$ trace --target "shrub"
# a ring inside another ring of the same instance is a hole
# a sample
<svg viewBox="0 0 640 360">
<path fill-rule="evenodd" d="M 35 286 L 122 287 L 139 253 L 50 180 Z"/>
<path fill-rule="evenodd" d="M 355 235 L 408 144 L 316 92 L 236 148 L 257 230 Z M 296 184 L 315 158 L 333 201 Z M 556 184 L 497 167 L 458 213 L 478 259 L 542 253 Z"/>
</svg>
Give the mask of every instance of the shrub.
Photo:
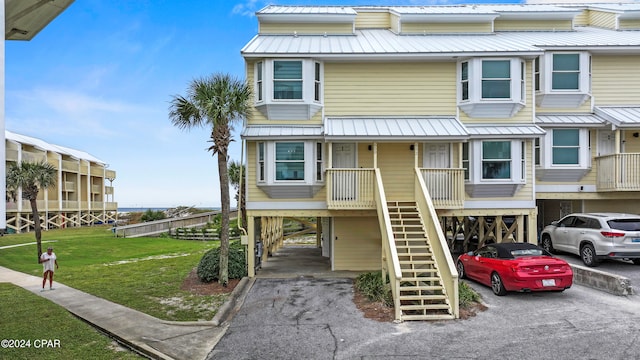
<svg viewBox="0 0 640 360">
<path fill-rule="evenodd" d="M 208 282 L 218 280 L 219 272 L 219 263 L 220 249 L 216 248 L 206 252 L 200 261 L 197 270 L 197 274 L 201 281 Z M 228 275 L 229 279 L 239 279 L 247 275 L 247 268 L 244 247 L 237 245 L 231 245 L 229 249 L 229 270 Z"/>
<path fill-rule="evenodd" d="M 478 302 L 481 296 L 472 289 L 463 281 L 459 281 L 458 292 L 459 290 L 459 307 L 466 307 L 470 305 L 474 302 Z"/>
<path fill-rule="evenodd" d="M 379 271 L 375 272 L 364 273 L 358 276 L 355 281 L 355 288 L 366 296 L 369 300 L 382 302 L 387 306 L 393 305 L 393 300 L 390 288 L 382 280 L 382 273 Z"/>
<path fill-rule="evenodd" d="M 160 220 L 167 218 L 164 212 L 159 210 L 158 211 L 154 211 L 150 209 L 149 209 L 145 211 L 140 220 L 143 222 L 146 222 Z"/>
</svg>

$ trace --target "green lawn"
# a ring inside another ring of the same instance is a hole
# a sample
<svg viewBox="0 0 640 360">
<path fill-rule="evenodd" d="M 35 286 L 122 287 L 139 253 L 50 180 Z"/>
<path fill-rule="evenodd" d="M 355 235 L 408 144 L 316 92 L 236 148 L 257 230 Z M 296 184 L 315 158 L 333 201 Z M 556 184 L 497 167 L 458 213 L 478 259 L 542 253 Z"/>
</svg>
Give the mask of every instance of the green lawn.
<svg viewBox="0 0 640 360">
<path fill-rule="evenodd" d="M 98 332 L 94 328 L 72 315 L 63 308 L 54 304 L 43 298 L 12 284 L 0 283 L 0 298 L 2 302 L 0 309 L 0 336 L 3 340 L 3 345 L 0 349 L 0 359 L 109 359 L 140 359 L 141 357 L 132 352 L 124 351 L 115 344 L 112 340 Z M 8 338 L 19 342 L 6 342 Z"/>
<path fill-rule="evenodd" d="M 58 281 L 72 287 L 146 313 L 160 319 L 182 321 L 211 320 L 219 307 L 226 299 L 228 295 L 207 296 L 195 295 L 180 289 L 182 282 L 197 264 L 204 253 L 219 243 L 181 240 L 166 238 L 114 238 L 109 226 L 89 227 L 43 231 L 42 241 L 56 241 L 52 243 L 43 243 L 43 250 L 52 245 L 57 256 L 60 267 L 55 273 L 54 284 Z M 42 276 L 42 265 L 37 263 L 36 244 L 13 248 L 0 249 L 0 265 L 35 276 Z M 0 246 L 34 242 L 34 233 L 6 235 L 0 238 Z"/>
</svg>

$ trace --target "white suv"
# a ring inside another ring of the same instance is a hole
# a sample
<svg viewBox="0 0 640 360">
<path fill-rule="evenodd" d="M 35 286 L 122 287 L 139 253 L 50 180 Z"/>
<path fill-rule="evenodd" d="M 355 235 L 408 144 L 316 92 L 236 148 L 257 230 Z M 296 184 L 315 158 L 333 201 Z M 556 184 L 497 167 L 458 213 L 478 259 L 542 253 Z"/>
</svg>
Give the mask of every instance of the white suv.
<svg viewBox="0 0 640 360">
<path fill-rule="evenodd" d="M 631 259 L 635 265 L 640 265 L 640 215 L 617 213 L 574 213 L 566 216 L 558 221 L 554 221 L 543 229 L 540 239 L 540 246 L 551 253 L 555 250 L 563 251 L 579 255 L 586 266 L 597 266 L 599 261 L 606 258 L 613 259 Z"/>
</svg>

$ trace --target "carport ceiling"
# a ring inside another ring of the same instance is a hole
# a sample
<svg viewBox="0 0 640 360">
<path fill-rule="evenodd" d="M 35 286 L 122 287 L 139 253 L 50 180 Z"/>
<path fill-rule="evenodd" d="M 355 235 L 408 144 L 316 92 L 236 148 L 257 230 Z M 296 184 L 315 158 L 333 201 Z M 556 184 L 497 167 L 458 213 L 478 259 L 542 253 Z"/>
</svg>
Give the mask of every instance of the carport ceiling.
<svg viewBox="0 0 640 360">
<path fill-rule="evenodd" d="M 62 12 L 74 2 L 74 0 L 5 0 L 5 40 L 30 40 Z"/>
</svg>

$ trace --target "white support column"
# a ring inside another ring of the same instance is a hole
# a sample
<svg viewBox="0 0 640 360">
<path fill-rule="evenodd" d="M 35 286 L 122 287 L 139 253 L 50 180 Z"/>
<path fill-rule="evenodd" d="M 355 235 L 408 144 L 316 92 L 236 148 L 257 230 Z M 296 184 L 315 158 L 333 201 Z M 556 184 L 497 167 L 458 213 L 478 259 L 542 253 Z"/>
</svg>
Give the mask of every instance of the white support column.
<svg viewBox="0 0 640 360">
<path fill-rule="evenodd" d="M 248 241 L 247 248 L 247 255 L 248 277 L 255 277 L 255 217 L 247 215 L 247 220 L 248 224 L 246 224 L 247 228 Z"/>
</svg>

